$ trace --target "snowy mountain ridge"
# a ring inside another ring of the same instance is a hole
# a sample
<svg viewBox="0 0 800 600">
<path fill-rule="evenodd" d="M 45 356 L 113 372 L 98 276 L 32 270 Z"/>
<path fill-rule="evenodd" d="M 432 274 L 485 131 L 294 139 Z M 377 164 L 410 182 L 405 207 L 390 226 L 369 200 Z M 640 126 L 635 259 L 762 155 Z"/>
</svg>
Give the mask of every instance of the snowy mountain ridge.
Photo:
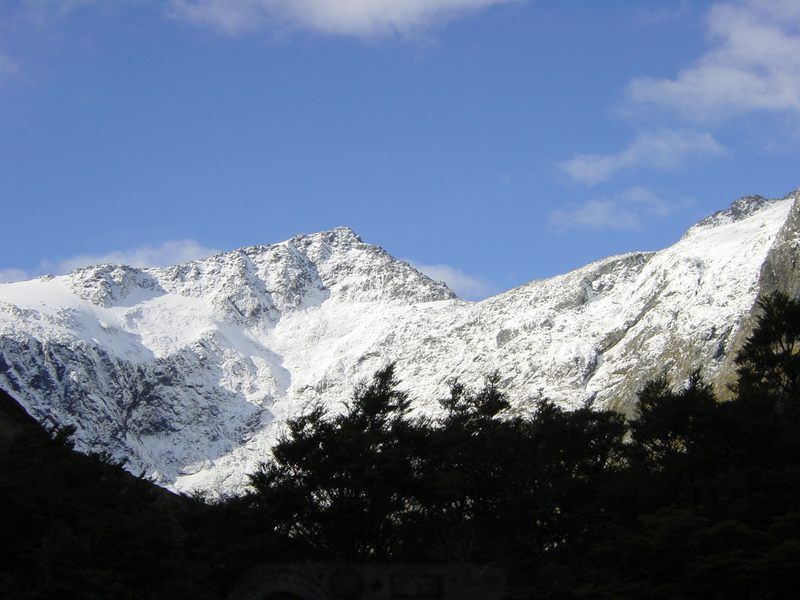
<svg viewBox="0 0 800 600">
<path fill-rule="evenodd" d="M 778 200 L 748 196 L 690 228 L 676 244 L 660 252 L 632 253 L 603 259 L 566 274 L 528 284 L 480 302 L 460 301 L 449 289 L 344 228 L 294 238 L 278 244 L 249 247 L 170 267 L 138 269 L 121 265 L 87 266 L 68 275 L 0 285 L 0 386 L 14 394 L 35 418 L 78 426 L 78 447 L 124 457 L 133 473 L 145 472 L 163 485 L 178 489 L 240 490 L 256 463 L 267 456 L 286 419 L 319 399 L 336 411 L 355 385 L 390 360 L 396 361 L 399 375 L 415 395 L 415 410 L 432 413 L 452 376 L 472 385 L 497 369 L 517 411 L 528 411 L 544 396 L 568 407 L 591 406 L 631 411 L 635 393 L 644 381 L 666 372 L 678 382 L 699 365 L 721 390 L 732 377 L 732 356 L 748 332 L 758 294 L 778 287 L 800 293 L 800 192 Z"/>
</svg>

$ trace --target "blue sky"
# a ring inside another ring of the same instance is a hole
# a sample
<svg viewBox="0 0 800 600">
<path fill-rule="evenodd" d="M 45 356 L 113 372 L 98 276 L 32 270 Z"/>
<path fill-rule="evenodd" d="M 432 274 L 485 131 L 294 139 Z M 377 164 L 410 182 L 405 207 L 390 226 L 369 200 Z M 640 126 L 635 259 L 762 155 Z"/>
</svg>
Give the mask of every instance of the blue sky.
<svg viewBox="0 0 800 600">
<path fill-rule="evenodd" d="M 465 298 L 479 298 L 616 253 L 665 248 L 696 221 L 747 193 L 779 198 L 800 185 L 800 1 L 675 2 L 466 0 L 8 0 L 0 4 L 0 204 L 4 218 L 0 279 L 13 280 L 103 260 L 155 266 L 342 225 L 448 282 Z"/>
</svg>

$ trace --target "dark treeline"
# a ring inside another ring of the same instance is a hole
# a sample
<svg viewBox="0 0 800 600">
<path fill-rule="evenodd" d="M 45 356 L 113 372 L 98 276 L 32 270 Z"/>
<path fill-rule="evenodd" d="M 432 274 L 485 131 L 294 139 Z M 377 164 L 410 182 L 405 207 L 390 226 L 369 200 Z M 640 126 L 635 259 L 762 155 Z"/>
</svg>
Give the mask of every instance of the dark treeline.
<svg viewBox="0 0 800 600">
<path fill-rule="evenodd" d="M 454 382 L 437 418 L 411 417 L 409 395 L 400 391 L 391 364 L 358 388 L 343 412 L 329 416 L 321 405 L 290 421 L 272 459 L 251 475 L 252 490 L 243 497 L 214 502 L 175 496 L 128 475 L 119 466 L 70 452 L 67 431 L 0 434 L 0 596 L 26 598 L 219 598 L 249 566 L 267 562 L 314 560 L 326 562 L 471 563 L 495 565 L 507 573 L 510 598 L 790 598 L 800 589 L 800 303 L 777 293 L 761 301 L 761 318 L 737 358 L 739 379 L 730 401 L 720 402 L 698 372 L 676 389 L 663 378 L 647 384 L 639 394 L 635 421 L 610 411 L 565 411 L 548 402 L 540 403 L 531 417 L 512 416 L 495 374 L 477 391 Z"/>
</svg>

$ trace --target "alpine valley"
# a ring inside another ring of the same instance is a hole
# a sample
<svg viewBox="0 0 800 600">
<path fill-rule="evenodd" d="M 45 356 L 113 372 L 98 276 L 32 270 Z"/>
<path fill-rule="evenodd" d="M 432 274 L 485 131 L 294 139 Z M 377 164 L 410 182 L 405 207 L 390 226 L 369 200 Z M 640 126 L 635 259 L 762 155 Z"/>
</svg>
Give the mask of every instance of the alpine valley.
<svg viewBox="0 0 800 600">
<path fill-rule="evenodd" d="M 434 415 L 453 378 L 474 386 L 496 370 L 516 412 L 529 413 L 544 397 L 569 408 L 588 406 L 632 412 L 637 391 L 645 381 L 664 374 L 679 384 L 698 366 L 722 396 L 736 374 L 733 357 L 753 326 L 758 295 L 777 290 L 800 296 L 800 190 L 778 200 L 748 196 L 695 225 L 674 245 L 659 252 L 637 252 L 603 259 L 567 274 L 528 284 L 480 302 L 461 301 L 447 288 L 344 228 L 294 238 L 278 244 L 249 247 L 172 267 L 139 269 L 121 265 L 102 265 L 78 269 L 67 275 L 0 285 L 0 386 L 16 397 L 33 417 L 46 423 L 76 426 L 75 443 L 79 450 L 105 452 L 163 486 L 182 491 L 201 489 L 224 493 L 240 492 L 257 463 L 267 458 L 287 419 L 319 401 L 336 412 L 351 395 L 355 385 L 392 360 L 399 376 L 414 395 L 414 411 Z"/>
</svg>

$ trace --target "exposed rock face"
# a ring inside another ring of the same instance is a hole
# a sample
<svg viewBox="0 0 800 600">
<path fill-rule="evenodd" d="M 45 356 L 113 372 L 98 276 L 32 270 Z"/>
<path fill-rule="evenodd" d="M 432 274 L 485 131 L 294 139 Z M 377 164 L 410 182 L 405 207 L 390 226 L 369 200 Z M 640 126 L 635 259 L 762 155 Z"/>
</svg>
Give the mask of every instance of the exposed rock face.
<svg viewBox="0 0 800 600">
<path fill-rule="evenodd" d="M 792 297 L 800 298 L 800 201 L 800 190 L 789 196 L 795 200 L 760 269 L 759 289 L 761 294 L 765 295 L 775 291 L 781 291 Z M 722 359 L 719 374 L 715 381 L 717 391 L 721 397 L 727 397 L 729 390 L 729 386 L 736 382 L 735 352 L 728 352 Z M 731 347 L 738 350 L 751 333 L 758 316 L 759 307 L 754 302 L 749 312 L 741 321 Z M 763 198 L 755 197 L 762 202 Z"/>
<path fill-rule="evenodd" d="M 676 245 L 656 253 L 633 253 L 601 260 L 565 275 L 534 282 L 478 303 L 460 301 L 450 290 L 343 228 L 294 238 L 278 245 L 251 247 L 168 268 L 146 270 L 109 264 L 77 270 L 69 275 L 0 286 L 0 386 L 12 391 L 35 418 L 77 424 L 79 448 L 106 451 L 128 460 L 129 468 L 176 489 L 211 488 L 223 491 L 239 490 L 257 461 L 264 459 L 287 417 L 303 409 L 309 401 L 322 400 L 336 411 L 357 382 L 390 360 L 397 361 L 399 374 L 416 395 L 418 411 L 432 412 L 452 376 L 472 384 L 498 369 L 518 411 L 529 411 L 542 396 L 572 408 L 585 405 L 631 412 L 636 392 L 644 381 L 663 373 L 681 381 L 697 366 L 723 386 L 732 372 L 732 356 L 752 323 L 754 304 L 760 290 L 784 289 L 799 295 L 800 204 L 795 193 L 781 200 L 747 197 L 691 228 Z"/>
<path fill-rule="evenodd" d="M 791 296 L 800 297 L 800 202 L 795 202 L 792 207 L 762 267 L 760 285 L 763 292 L 767 293 L 778 290 L 783 291 Z M 795 198 L 800 197 L 800 193 L 796 193 Z"/>
</svg>

